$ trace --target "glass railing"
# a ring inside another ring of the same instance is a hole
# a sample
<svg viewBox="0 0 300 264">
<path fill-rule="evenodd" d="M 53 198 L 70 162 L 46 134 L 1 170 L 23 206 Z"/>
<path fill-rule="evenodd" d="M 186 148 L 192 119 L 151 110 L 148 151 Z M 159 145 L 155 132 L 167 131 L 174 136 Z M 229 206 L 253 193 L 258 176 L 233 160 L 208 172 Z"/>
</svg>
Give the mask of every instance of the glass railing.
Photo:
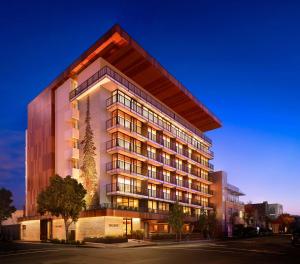
<svg viewBox="0 0 300 264">
<path fill-rule="evenodd" d="M 116 116 L 106 121 L 106 128 L 108 129 L 118 125 L 122 126 L 124 128 L 129 131 L 137 133 L 141 135 L 142 135 L 142 127 L 135 124 L 122 117 L 118 116 Z"/>
<path fill-rule="evenodd" d="M 142 155 L 142 149 L 140 146 L 133 144 L 130 142 L 120 138 L 117 138 L 106 142 L 106 149 L 108 150 L 112 148 L 117 147 L 121 148 L 129 152 L 132 152 L 136 154 Z"/>
<path fill-rule="evenodd" d="M 131 111 L 139 115 L 143 118 L 153 123 L 163 129 L 168 131 L 177 137 L 181 139 L 187 143 L 192 145 L 194 147 L 211 155 L 213 155 L 212 151 L 203 146 L 203 144 L 194 139 L 190 136 L 186 134 L 184 132 L 177 128 L 172 125 L 167 125 L 166 121 L 153 115 L 150 115 L 148 109 L 146 112 L 143 107 L 139 106 L 133 99 L 125 97 L 125 96 L 118 91 L 118 92 L 109 98 L 107 99 L 106 103 L 107 107 L 108 107 L 115 103 L 120 103 L 130 110 Z"/>
<path fill-rule="evenodd" d="M 134 125 L 133 123 L 121 117 L 118 116 L 111 119 L 107 120 L 106 124 L 106 128 L 108 129 L 116 125 L 119 125 L 129 131 L 139 133 L 142 137 L 142 130 L 141 126 Z M 171 150 L 175 151 L 179 154 L 184 156 L 200 164 L 210 168 L 210 169 L 214 169 L 214 168 L 213 164 L 204 161 L 194 155 L 188 155 L 190 154 L 186 151 L 182 149 L 176 149 L 171 143 L 170 146 L 165 146 L 166 148 L 167 147 Z M 147 133 L 147 138 L 155 142 L 164 146 L 164 143 L 162 141 L 162 145 L 158 140 L 157 142 L 157 135 L 151 133 Z M 187 173 L 189 171 L 183 170 Z"/>
<path fill-rule="evenodd" d="M 107 184 L 106 187 L 106 191 L 107 193 L 116 192 L 120 192 L 136 194 L 143 195 L 147 195 L 147 193 L 139 186 L 132 185 L 128 184 L 118 183 L 113 183 L 111 184 Z"/>
<path fill-rule="evenodd" d="M 106 171 L 112 171 L 110 170 L 120 169 L 130 173 L 140 174 L 138 175 L 147 176 L 142 174 L 142 167 L 131 163 L 120 160 L 117 160 L 110 162 L 106 164 Z"/>
</svg>

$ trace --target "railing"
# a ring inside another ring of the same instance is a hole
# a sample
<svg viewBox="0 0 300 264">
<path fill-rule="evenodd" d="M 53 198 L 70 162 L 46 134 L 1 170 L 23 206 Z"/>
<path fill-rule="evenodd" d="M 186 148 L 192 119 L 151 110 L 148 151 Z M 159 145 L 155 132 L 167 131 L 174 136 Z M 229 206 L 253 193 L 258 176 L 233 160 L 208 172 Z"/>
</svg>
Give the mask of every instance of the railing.
<svg viewBox="0 0 300 264">
<path fill-rule="evenodd" d="M 212 151 L 203 146 L 203 144 L 199 142 L 172 125 L 167 125 L 166 122 L 161 119 L 148 114 L 148 110 L 144 110 L 142 106 L 137 105 L 136 101 L 130 98 L 130 99 L 126 97 L 122 94 L 118 92 L 106 100 L 106 106 L 109 107 L 115 103 L 120 103 L 131 111 L 137 114 L 148 121 L 153 123 L 160 127 L 161 129 L 169 131 L 171 133 L 194 147 L 211 155 L 213 155 Z"/>
<path fill-rule="evenodd" d="M 154 97 L 147 93 L 143 91 L 116 72 L 107 66 L 105 66 L 77 87 L 77 88 L 70 92 L 69 98 L 72 100 L 79 95 L 86 91 L 90 87 L 101 79 L 106 75 L 110 76 L 112 78 L 119 83 L 125 87 L 131 92 L 138 96 L 144 101 L 150 104 L 171 118 L 175 120 L 182 125 L 187 128 L 201 138 L 211 144 L 213 142 L 199 130 L 185 120 L 177 114 L 171 111 L 166 107 L 155 99 Z"/>
<path fill-rule="evenodd" d="M 120 138 L 117 138 L 106 142 L 106 149 L 108 150 L 115 147 L 118 147 L 130 152 L 132 152 L 136 154 L 143 155 L 142 152 L 142 148 L 139 146 L 132 144 L 133 143 Z"/>
<path fill-rule="evenodd" d="M 213 195 L 213 191 L 206 188 L 204 188 L 198 185 L 192 184 L 191 187 L 191 189 L 207 194 Z"/>
<path fill-rule="evenodd" d="M 106 129 L 112 128 L 113 127 L 117 125 L 119 125 L 123 127 L 125 129 L 131 132 L 134 132 L 139 134 L 142 135 L 142 127 L 135 124 L 130 121 L 119 116 L 116 116 L 106 121 Z"/>
<path fill-rule="evenodd" d="M 169 211 L 167 211 L 155 209 L 144 207 L 137 207 L 122 205 L 107 203 L 103 203 L 95 206 L 89 206 L 85 209 L 88 210 L 100 210 L 111 209 L 118 210 L 131 211 L 145 213 L 166 214 L 165 215 L 169 214 Z"/>
<path fill-rule="evenodd" d="M 134 173 L 139 175 L 146 176 L 142 174 L 142 167 L 131 163 L 120 160 L 115 160 L 115 161 L 107 163 L 106 166 L 106 171 L 110 171 L 116 169 L 120 169 L 125 171 L 129 173 Z"/>
<path fill-rule="evenodd" d="M 170 149 L 171 150 L 177 152 L 177 153 L 186 157 L 192 160 L 213 170 L 214 168 L 213 164 L 204 161 L 194 155 L 189 155 L 189 154 L 186 150 L 177 148 L 174 146 L 176 145 L 171 143 L 170 146 L 166 146 L 163 142 L 164 141 L 160 142 L 157 140 L 157 135 L 155 135 L 151 133 L 147 133 L 147 138 Z M 108 129 L 116 125 L 120 125 L 127 130 L 133 132 L 140 134 L 141 136 L 145 136 L 142 134 L 142 130 L 141 126 L 134 125 L 133 123 L 121 117 L 118 116 L 113 118 L 106 121 L 106 128 Z M 183 171 L 187 172 L 189 171 L 185 170 Z"/>
<path fill-rule="evenodd" d="M 163 172 L 158 171 L 154 171 L 148 170 L 147 172 L 147 176 L 150 178 L 159 180 L 163 181 L 164 179 L 162 173 Z"/>
<path fill-rule="evenodd" d="M 116 192 L 120 192 L 127 193 L 136 194 L 146 196 L 147 194 L 147 192 L 141 188 L 141 187 L 129 184 L 115 183 L 111 183 L 113 184 L 107 184 L 106 187 L 106 193 Z"/>
</svg>

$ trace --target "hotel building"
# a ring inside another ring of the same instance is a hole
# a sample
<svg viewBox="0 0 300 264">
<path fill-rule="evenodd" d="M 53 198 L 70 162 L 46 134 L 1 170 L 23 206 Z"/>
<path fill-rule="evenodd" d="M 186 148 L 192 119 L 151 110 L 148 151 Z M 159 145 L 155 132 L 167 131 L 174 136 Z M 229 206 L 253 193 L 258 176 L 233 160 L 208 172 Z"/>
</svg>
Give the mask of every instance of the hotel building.
<svg viewBox="0 0 300 264">
<path fill-rule="evenodd" d="M 90 179 L 83 179 L 82 172 L 84 151 L 83 142 L 88 125 L 92 129 L 97 182 L 90 191 L 88 185 L 83 184 L 88 192 L 95 192 L 100 200 L 96 203 L 90 203 L 85 211 L 82 211 L 78 222 L 71 227 L 74 237 L 79 240 L 88 237 L 129 234 L 135 230 L 144 230 L 146 236 L 152 233 L 171 232 L 167 222 L 169 211 L 176 201 L 182 206 L 185 214 L 185 231 L 189 231 L 189 224 L 195 220 L 202 207 L 206 210 L 212 210 L 211 199 L 214 195 L 211 189 L 212 180 L 208 174 L 213 171 L 212 159 L 214 155 L 211 150 L 212 142 L 203 132 L 221 127 L 220 121 L 181 84 L 127 34 L 118 24 L 112 28 L 76 60 L 28 105 L 28 126 L 26 136 L 26 214 L 21 223 L 21 239 L 36 240 L 50 238 L 64 238 L 62 219 L 38 215 L 36 200 L 38 195 L 49 183 L 50 177 L 57 174 L 63 177 L 70 175 L 84 184 Z"/>
</svg>

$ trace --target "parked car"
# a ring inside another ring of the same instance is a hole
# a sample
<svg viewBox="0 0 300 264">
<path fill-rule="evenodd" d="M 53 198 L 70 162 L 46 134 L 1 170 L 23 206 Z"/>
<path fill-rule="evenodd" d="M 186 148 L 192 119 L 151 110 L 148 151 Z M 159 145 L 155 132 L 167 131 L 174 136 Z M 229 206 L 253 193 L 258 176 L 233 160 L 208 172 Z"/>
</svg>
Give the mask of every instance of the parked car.
<svg viewBox="0 0 300 264">
<path fill-rule="evenodd" d="M 300 246 L 300 228 L 296 228 L 298 229 L 295 229 L 292 233 L 291 239 L 292 245 L 295 245 L 299 244 Z"/>
<path fill-rule="evenodd" d="M 251 226 L 247 227 L 244 228 L 243 237 L 254 237 L 258 235 L 258 231 L 257 228 L 253 227 L 249 227 Z"/>
<path fill-rule="evenodd" d="M 260 228 L 259 231 L 259 235 L 262 236 L 268 236 L 272 235 L 272 230 L 271 230 L 268 228 Z"/>
</svg>

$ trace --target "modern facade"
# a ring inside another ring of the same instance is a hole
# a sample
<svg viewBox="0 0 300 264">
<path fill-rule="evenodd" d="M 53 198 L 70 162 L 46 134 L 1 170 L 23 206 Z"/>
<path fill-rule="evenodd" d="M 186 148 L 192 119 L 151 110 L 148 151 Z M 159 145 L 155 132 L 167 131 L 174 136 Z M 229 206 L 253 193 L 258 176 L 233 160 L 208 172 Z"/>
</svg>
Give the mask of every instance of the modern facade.
<svg viewBox="0 0 300 264">
<path fill-rule="evenodd" d="M 211 199 L 213 204 L 215 205 L 216 211 L 217 219 L 219 223 L 219 230 L 220 234 L 231 237 L 232 235 L 234 225 L 244 225 L 244 203 L 240 201 L 240 197 L 245 195 L 239 188 L 233 185 L 228 183 L 227 173 L 223 171 L 212 172 L 211 175 L 213 183 L 211 190 L 212 189 L 215 195 Z"/>
<path fill-rule="evenodd" d="M 36 199 L 39 192 L 48 185 L 50 177 L 57 173 L 63 177 L 69 175 L 83 183 L 90 197 L 87 210 L 82 212 L 78 222 L 70 228 L 77 240 L 88 236 L 119 235 L 128 234 L 137 229 L 144 230 L 146 235 L 155 232 L 171 232 L 167 222 L 169 210 L 177 200 L 185 212 L 185 230 L 189 231 L 189 224 L 200 212 L 200 208 L 212 210 L 211 199 L 214 195 L 211 188 L 212 182 L 209 173 L 213 171 L 212 159 L 214 155 L 211 150 L 212 142 L 204 133 L 221 126 L 220 121 L 181 84 L 172 76 L 122 29 L 117 24 L 86 51 L 28 105 L 28 126 L 26 136 L 26 216 L 22 220 L 21 234 L 23 239 L 36 240 L 52 237 L 61 238 L 64 234 L 62 220 L 45 216 L 39 217 L 36 210 Z M 92 133 L 93 140 L 96 179 L 87 179 L 83 172 L 85 150 L 83 146 L 88 126 Z"/>
</svg>

